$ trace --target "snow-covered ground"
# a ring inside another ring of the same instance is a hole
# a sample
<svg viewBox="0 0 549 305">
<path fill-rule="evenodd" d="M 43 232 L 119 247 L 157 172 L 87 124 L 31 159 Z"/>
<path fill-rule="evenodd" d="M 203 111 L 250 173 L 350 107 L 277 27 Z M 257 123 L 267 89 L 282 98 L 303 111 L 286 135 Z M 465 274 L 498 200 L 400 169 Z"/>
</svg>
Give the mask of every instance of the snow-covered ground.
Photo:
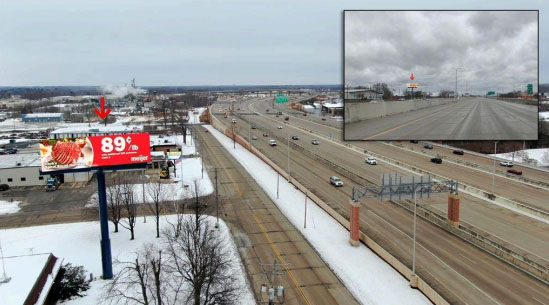
<svg viewBox="0 0 549 305">
<path fill-rule="evenodd" d="M 196 108 L 195 111 L 198 111 L 198 114 L 195 114 L 192 112 L 189 113 L 189 123 L 193 124 L 197 124 L 200 123 L 199 117 L 206 108 L 204 107 L 199 107 L 201 108 Z"/>
<path fill-rule="evenodd" d="M 528 149 L 524 151 L 519 151 L 515 152 L 514 162 L 518 163 L 519 162 L 523 162 L 523 152 L 527 153 L 524 157 L 531 160 L 535 160 L 535 166 L 544 167 L 549 167 L 549 148 L 541 148 L 539 149 Z M 513 152 L 507 152 L 509 153 L 493 154 L 490 155 L 493 156 L 504 159 L 509 160 L 513 160 Z"/>
<path fill-rule="evenodd" d="M 163 135 L 151 135 L 150 138 L 151 145 L 169 144 L 170 143 L 175 144 L 180 147 L 182 147 L 183 155 L 193 155 L 196 153 L 195 142 L 189 133 L 186 137 L 186 144 L 183 140 L 183 135 L 169 135 L 171 136 Z"/>
<path fill-rule="evenodd" d="M 204 170 L 202 179 L 202 162 L 201 158 L 184 158 L 180 160 L 176 160 L 176 175 L 173 177 L 174 183 L 166 183 L 162 201 L 172 201 L 184 198 L 192 198 L 195 191 L 194 185 L 194 181 L 197 180 L 198 191 L 201 196 L 205 196 L 213 193 L 214 187 L 208 175 L 207 171 Z M 145 194 L 145 198 L 148 202 L 152 202 L 152 197 L 149 190 L 153 184 L 150 183 L 145 183 L 145 185 L 141 184 L 134 184 L 133 189 L 135 203 L 143 204 L 143 194 Z M 90 196 L 86 205 L 88 207 L 97 206 L 98 202 L 98 196 L 96 192 Z M 183 179 L 183 183 L 181 183 L 181 178 Z M 172 171 L 173 167 L 169 170 Z"/>
<path fill-rule="evenodd" d="M 307 239 L 319 253 L 323 259 L 334 271 L 358 300 L 364 304 L 432 304 L 420 291 L 409 288 L 409 282 L 384 261 L 363 244 L 355 248 L 349 244 L 349 232 L 315 204 L 309 201 L 307 208 L 307 228 L 303 229 L 305 196 L 292 185 L 281 179 L 280 188 L 280 199 L 276 199 L 277 173 L 257 157 L 239 145 L 234 150 L 232 141 L 227 137 L 209 125 L 205 126 L 254 178 L 296 228 L 300 230 Z"/>
<path fill-rule="evenodd" d="M 56 256 L 74 265 L 81 265 L 95 277 L 99 278 L 102 274 L 100 250 L 99 248 L 100 234 L 99 221 L 29 227 L 13 229 L 0 230 L 0 238 L 5 257 L 10 256 L 27 255 L 32 253 L 52 253 Z M 140 217 L 136 226 L 135 240 L 129 240 L 129 232 L 122 227 L 119 233 L 111 233 L 112 257 L 121 261 L 128 261 L 134 259 L 134 253 L 144 245 L 150 243 L 161 246 L 162 240 L 155 238 L 155 222 L 150 217 L 145 224 Z M 63 303 L 67 305 L 92 305 L 101 304 L 104 285 L 109 281 L 97 280 L 92 282 L 90 290 L 86 292 L 87 296 Z M 241 304 L 255 304 L 252 293 L 246 281 L 244 268 L 240 262 L 234 271 L 240 275 L 240 283 L 246 288 L 242 294 Z M 240 261 L 237 250 L 226 225 L 220 220 L 220 232 L 226 240 L 231 240 L 232 255 L 236 260 Z M 21 266 L 13 264 L 6 260 L 6 274 L 16 281 Z M 161 216 L 161 227 L 166 227 L 168 220 L 174 221 L 173 216 Z M 215 217 L 209 217 L 208 221 L 215 222 Z M 114 227 L 109 223 L 110 233 Z M 114 273 L 119 270 L 114 264 Z M 4 304 L 5 299 L 1 299 L 0 303 Z"/>
<path fill-rule="evenodd" d="M 22 202 L 18 201 L 8 201 L 0 200 L 0 215 L 10 214 L 17 213 L 20 209 L 19 204 Z"/>
<path fill-rule="evenodd" d="M 549 120 L 549 112 L 539 112 L 539 116 L 540 120 Z"/>
</svg>

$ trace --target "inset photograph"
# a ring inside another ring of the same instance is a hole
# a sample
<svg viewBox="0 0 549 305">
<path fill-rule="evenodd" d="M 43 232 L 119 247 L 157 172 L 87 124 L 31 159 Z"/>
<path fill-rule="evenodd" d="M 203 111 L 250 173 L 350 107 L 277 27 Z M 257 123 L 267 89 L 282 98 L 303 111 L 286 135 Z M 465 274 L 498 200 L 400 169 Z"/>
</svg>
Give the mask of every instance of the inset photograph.
<svg viewBox="0 0 549 305">
<path fill-rule="evenodd" d="M 344 140 L 538 140 L 538 78 L 539 74 L 538 25 L 539 10 L 523 10 L 519 11 L 344 11 Z"/>
</svg>

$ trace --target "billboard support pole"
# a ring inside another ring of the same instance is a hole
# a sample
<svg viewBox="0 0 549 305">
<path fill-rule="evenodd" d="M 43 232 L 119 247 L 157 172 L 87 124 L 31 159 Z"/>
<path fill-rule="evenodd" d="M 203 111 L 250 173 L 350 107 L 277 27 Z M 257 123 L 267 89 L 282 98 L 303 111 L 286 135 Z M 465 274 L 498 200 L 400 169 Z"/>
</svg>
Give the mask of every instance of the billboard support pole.
<svg viewBox="0 0 549 305">
<path fill-rule="evenodd" d="M 108 213 L 106 195 L 106 191 L 105 176 L 103 170 L 99 170 L 97 173 L 99 205 L 100 220 L 101 238 L 100 244 L 101 244 L 102 269 L 103 273 L 103 279 L 113 279 L 112 262 L 111 245 L 109 236 L 108 219 Z"/>
</svg>

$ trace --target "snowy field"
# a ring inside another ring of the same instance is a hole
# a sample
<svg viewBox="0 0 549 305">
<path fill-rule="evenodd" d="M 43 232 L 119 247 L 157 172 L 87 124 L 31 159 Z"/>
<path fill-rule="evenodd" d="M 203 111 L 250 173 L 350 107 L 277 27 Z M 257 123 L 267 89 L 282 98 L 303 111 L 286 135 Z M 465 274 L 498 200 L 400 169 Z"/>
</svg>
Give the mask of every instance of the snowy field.
<svg viewBox="0 0 549 305">
<path fill-rule="evenodd" d="M 0 238 L 5 257 L 12 256 L 27 255 L 32 253 L 52 253 L 57 257 L 64 259 L 65 263 L 69 262 L 74 265 L 82 265 L 98 279 L 102 273 L 100 250 L 99 246 L 100 236 L 99 221 L 77 223 L 39 226 L 4 230 L 0 230 Z M 135 252 L 146 244 L 151 243 L 160 245 L 163 240 L 155 238 L 155 222 L 150 216 L 145 224 L 140 217 L 136 226 L 135 240 L 129 240 L 129 231 L 121 228 L 119 233 L 110 233 L 113 258 L 122 261 L 133 260 Z M 237 249 L 226 225 L 220 220 L 220 232 L 226 240 L 231 240 L 230 244 L 233 256 L 239 263 L 234 270 L 235 274 L 240 274 L 240 283 L 245 287 L 240 304 L 256 304 L 245 277 L 245 271 L 238 255 Z M 91 288 L 86 292 L 87 296 L 63 303 L 67 305 L 94 305 L 101 304 L 103 288 L 108 281 L 96 280 L 91 283 Z M 9 260 L 6 260 L 6 274 L 16 280 L 18 270 L 21 266 L 9 264 Z M 161 223 L 162 227 L 166 227 L 168 220 L 174 221 L 173 216 L 162 216 Z M 215 217 L 208 217 L 209 222 L 215 222 Z M 113 225 L 109 223 L 110 232 L 113 232 Z M 118 271 L 114 264 L 114 273 Z"/>
<path fill-rule="evenodd" d="M 233 149 L 233 144 L 230 139 L 209 125 L 205 126 L 240 163 L 254 178 L 257 182 L 293 224 L 302 233 L 318 252 L 326 263 L 330 266 L 355 297 L 363 304 L 432 304 L 420 291 L 410 288 L 408 280 L 403 277 L 384 261 L 363 244 L 355 248 L 349 244 L 349 232 L 319 207 L 309 201 L 307 209 L 307 228 L 303 229 L 304 213 L 304 204 L 294 204 L 297 202 L 304 203 L 305 195 L 281 178 L 280 183 L 280 199 L 276 198 L 277 173 L 257 157 L 238 144 L 236 149 Z M 344 252 L 346 257 L 341 257 Z"/>
<path fill-rule="evenodd" d="M 539 115 L 540 120 L 549 120 L 549 112 L 540 112 Z"/>
<path fill-rule="evenodd" d="M 194 182 L 196 179 L 198 187 L 198 192 L 202 197 L 213 193 L 214 187 L 205 169 L 203 173 L 204 175 L 202 179 L 202 162 L 201 158 L 184 158 L 180 160 L 176 160 L 176 174 L 173 178 L 175 183 L 166 183 L 162 198 L 163 201 L 172 201 L 185 198 L 193 198 L 193 194 L 195 193 Z M 149 189 L 152 184 L 150 183 L 145 183 L 145 185 L 141 184 L 134 184 L 133 189 L 135 202 L 139 204 L 143 204 L 143 192 L 148 203 L 153 201 Z M 97 192 L 90 196 L 86 205 L 88 207 L 97 206 L 98 202 L 98 197 Z M 183 183 L 181 183 L 181 178 L 183 179 Z"/>
<path fill-rule="evenodd" d="M 18 201 L 8 201 L 0 200 L 0 215 L 3 215 L 17 213 L 20 209 L 19 204 L 22 202 Z"/>
<path fill-rule="evenodd" d="M 538 149 L 531 149 L 525 150 L 528 159 L 535 160 L 536 164 L 535 165 L 539 167 L 549 167 L 549 148 L 542 148 Z M 509 160 L 513 160 L 513 155 L 512 151 L 507 153 L 497 154 L 490 154 L 493 156 L 504 159 Z M 523 151 L 515 152 L 514 162 L 521 162 L 522 160 L 521 156 Z"/>
</svg>

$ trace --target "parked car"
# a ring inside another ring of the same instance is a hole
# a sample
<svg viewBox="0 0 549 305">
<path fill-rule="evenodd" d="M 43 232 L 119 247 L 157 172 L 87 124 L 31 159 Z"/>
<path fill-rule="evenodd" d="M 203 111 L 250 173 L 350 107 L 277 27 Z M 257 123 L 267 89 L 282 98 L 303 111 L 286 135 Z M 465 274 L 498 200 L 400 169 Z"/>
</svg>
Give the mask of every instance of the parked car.
<svg viewBox="0 0 549 305">
<path fill-rule="evenodd" d="M 272 146 L 276 146 L 277 145 L 276 140 L 272 139 L 269 141 L 269 145 Z"/>
<path fill-rule="evenodd" d="M 409 142 L 417 144 L 418 143 L 420 142 L 417 140 L 412 140 Z"/>
<path fill-rule="evenodd" d="M 9 185 L 5 184 L 0 184 L 0 191 L 5 191 L 9 189 L 10 188 Z"/>
<path fill-rule="evenodd" d="M 0 155 L 8 155 L 8 153 L 4 150 L 0 150 Z"/>
<path fill-rule="evenodd" d="M 252 136 L 252 140 L 256 140 L 259 138 L 256 136 Z"/>
<path fill-rule="evenodd" d="M 282 129 L 283 128 L 280 124 L 279 126 L 278 124 L 277 129 Z"/>
<path fill-rule="evenodd" d="M 431 158 L 431 159 L 430 161 L 437 164 L 441 164 L 442 163 L 442 159 L 438 157 L 434 157 L 436 158 Z"/>
<path fill-rule="evenodd" d="M 453 154 L 461 155 L 465 155 L 464 154 L 463 150 L 453 150 Z"/>
<path fill-rule="evenodd" d="M 311 142 L 311 144 L 315 145 L 319 145 L 319 141 L 315 139 L 314 138 Z"/>
<path fill-rule="evenodd" d="M 424 148 L 429 149 L 433 149 L 433 148 L 432 144 L 428 144 L 428 143 L 424 145 Z"/>
<path fill-rule="evenodd" d="M 331 176 L 330 179 L 330 184 L 331 184 L 337 187 L 343 186 L 343 181 L 342 183 L 341 179 L 335 176 Z"/>
<path fill-rule="evenodd" d="M 513 163 L 510 161 L 503 161 L 499 163 L 501 166 L 508 167 L 513 167 Z"/>
<path fill-rule="evenodd" d="M 513 169 L 508 169 L 507 172 L 510 173 L 517 175 L 522 175 L 522 171 L 521 170 Z"/>
<path fill-rule="evenodd" d="M 365 160 L 366 163 L 372 165 L 377 165 L 377 160 L 375 158 L 371 157 L 367 157 Z"/>
<path fill-rule="evenodd" d="M 294 134 L 291 138 L 293 139 L 291 140 L 299 140 L 299 136 L 295 135 Z"/>
<path fill-rule="evenodd" d="M 254 124 L 252 124 L 251 127 L 251 129 L 256 129 L 256 125 Z"/>
</svg>

